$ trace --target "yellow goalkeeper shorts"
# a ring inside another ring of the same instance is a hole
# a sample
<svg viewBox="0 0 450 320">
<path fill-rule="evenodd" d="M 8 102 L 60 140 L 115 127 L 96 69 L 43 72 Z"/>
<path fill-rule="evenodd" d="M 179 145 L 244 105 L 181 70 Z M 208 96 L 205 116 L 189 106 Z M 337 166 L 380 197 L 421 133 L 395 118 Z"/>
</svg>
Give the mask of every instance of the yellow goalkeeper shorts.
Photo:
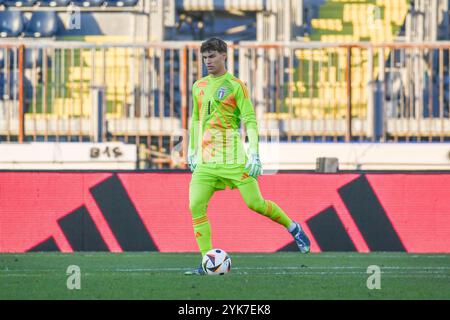
<svg viewBox="0 0 450 320">
<path fill-rule="evenodd" d="M 227 187 L 234 189 L 242 185 L 258 180 L 252 177 L 251 177 L 245 169 L 245 165 L 234 165 L 212 164 L 199 164 L 194 171 L 191 180 L 190 184 L 200 184 L 213 187 L 216 191 L 223 190 Z"/>
</svg>

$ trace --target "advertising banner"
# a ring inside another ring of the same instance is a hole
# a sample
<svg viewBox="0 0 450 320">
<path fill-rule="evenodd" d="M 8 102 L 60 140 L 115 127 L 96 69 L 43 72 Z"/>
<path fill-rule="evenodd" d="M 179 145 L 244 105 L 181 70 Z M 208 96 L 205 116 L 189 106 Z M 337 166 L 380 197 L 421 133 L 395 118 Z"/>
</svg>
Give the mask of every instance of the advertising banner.
<svg viewBox="0 0 450 320">
<path fill-rule="evenodd" d="M 86 251 L 103 251 L 118 252 L 131 251 L 198 252 L 189 211 L 189 184 L 191 177 L 190 173 L 123 172 L 0 172 L 0 252 L 58 251 L 63 252 Z M 276 203 L 294 220 L 300 222 L 310 238 L 312 252 L 336 251 L 360 252 L 389 251 L 419 253 L 450 253 L 450 173 L 381 173 L 361 174 L 349 173 L 327 174 L 282 172 L 274 175 L 260 176 L 258 180 L 263 197 Z M 206 212 L 212 227 L 213 245 L 231 252 L 272 252 L 297 250 L 292 237 L 283 227 L 249 209 L 245 204 L 238 190 L 226 190 L 214 193 Z"/>
</svg>

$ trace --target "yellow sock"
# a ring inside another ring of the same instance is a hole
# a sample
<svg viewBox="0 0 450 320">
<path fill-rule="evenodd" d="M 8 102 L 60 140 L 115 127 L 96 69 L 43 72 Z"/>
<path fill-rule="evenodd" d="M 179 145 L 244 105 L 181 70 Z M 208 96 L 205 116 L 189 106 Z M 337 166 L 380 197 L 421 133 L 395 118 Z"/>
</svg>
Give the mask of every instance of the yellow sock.
<svg viewBox="0 0 450 320">
<path fill-rule="evenodd" d="M 265 200 L 266 204 L 266 209 L 263 215 L 266 216 L 272 220 L 286 227 L 287 229 L 291 225 L 292 221 L 282 209 L 275 203 L 269 200 Z"/>
<path fill-rule="evenodd" d="M 192 220 L 193 224 L 195 237 L 200 251 L 203 257 L 206 253 L 207 252 L 212 249 L 211 233 L 211 229 L 209 221 L 206 215 Z"/>
</svg>

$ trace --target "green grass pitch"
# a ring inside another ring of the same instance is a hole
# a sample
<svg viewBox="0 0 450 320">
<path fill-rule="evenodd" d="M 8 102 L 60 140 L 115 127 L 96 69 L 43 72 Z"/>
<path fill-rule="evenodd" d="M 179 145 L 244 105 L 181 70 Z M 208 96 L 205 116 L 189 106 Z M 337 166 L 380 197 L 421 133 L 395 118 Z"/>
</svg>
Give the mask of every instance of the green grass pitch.
<svg viewBox="0 0 450 320">
<path fill-rule="evenodd" d="M 231 253 L 232 261 L 232 273 L 222 276 L 186 276 L 182 272 L 199 264 L 199 255 L 191 253 L 152 253 L 75 253 L 71 254 L 51 253 L 0 254 L 0 299 L 131 299 L 172 300 L 229 299 L 270 300 L 287 299 L 291 300 L 310 299 L 450 299 L 450 255 L 442 254 L 370 253 L 313 253 L 305 255 L 296 252 L 265 254 Z M 69 276 L 66 272 L 69 265 L 79 266 L 81 275 L 80 279 L 81 289 L 68 290 L 67 283 Z M 367 268 L 372 265 L 378 265 L 381 271 L 380 282 L 382 288 L 369 290 L 367 286 L 368 273 Z"/>
</svg>

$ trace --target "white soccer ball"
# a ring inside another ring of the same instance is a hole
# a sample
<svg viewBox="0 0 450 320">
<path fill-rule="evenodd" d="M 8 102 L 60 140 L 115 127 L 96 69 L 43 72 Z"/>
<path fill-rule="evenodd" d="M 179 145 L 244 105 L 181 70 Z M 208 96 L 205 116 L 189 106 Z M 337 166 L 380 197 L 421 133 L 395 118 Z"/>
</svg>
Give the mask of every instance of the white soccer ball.
<svg viewBox="0 0 450 320">
<path fill-rule="evenodd" d="M 231 271 L 231 259 L 229 255 L 225 251 L 221 249 L 212 249 L 205 254 L 202 261 L 202 267 L 207 275 L 223 275 Z"/>
</svg>

